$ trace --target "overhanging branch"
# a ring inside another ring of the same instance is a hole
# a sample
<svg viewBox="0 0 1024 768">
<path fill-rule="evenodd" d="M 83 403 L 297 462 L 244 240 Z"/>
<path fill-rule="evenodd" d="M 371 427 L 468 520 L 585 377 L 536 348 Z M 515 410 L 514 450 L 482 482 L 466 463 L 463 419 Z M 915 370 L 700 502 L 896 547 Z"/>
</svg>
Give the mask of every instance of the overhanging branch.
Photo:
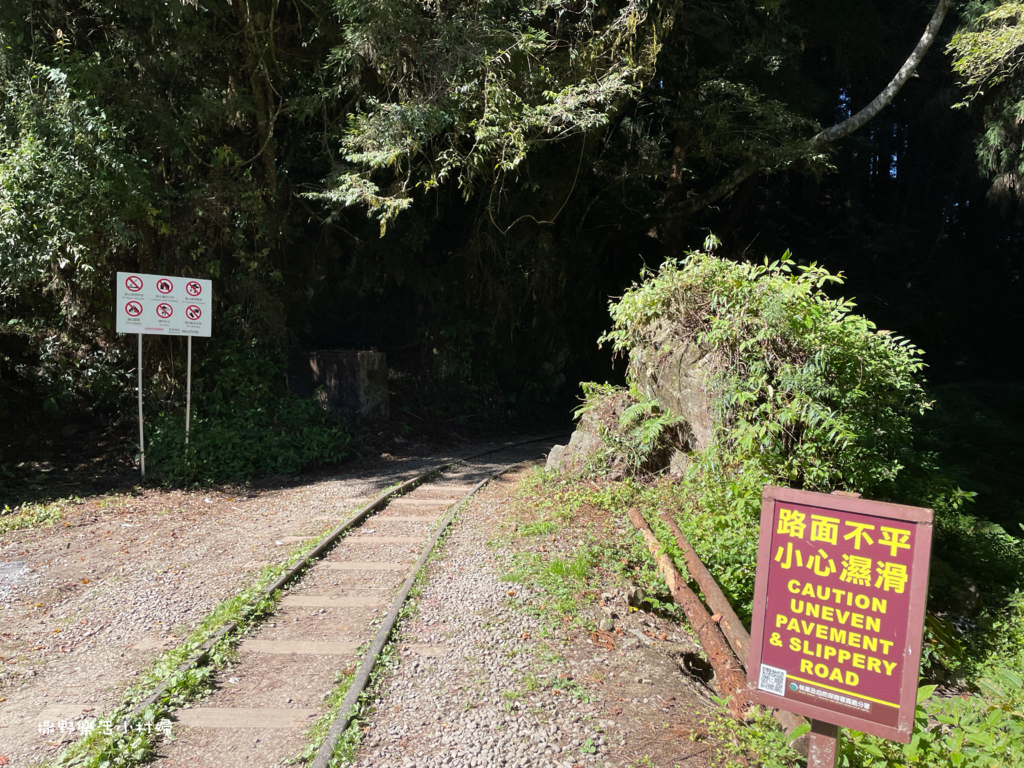
<svg viewBox="0 0 1024 768">
<path fill-rule="evenodd" d="M 775 166 L 789 158 L 794 159 L 848 135 L 867 123 L 892 101 L 913 74 L 936 37 L 952 0 L 940 0 L 920 40 L 906 61 L 888 85 L 865 107 L 849 118 L 820 132 L 805 142 L 789 146 L 750 160 L 735 170 L 704 193 L 689 198 L 682 206 L 683 214 L 690 215 L 723 198 L 753 175 Z"/>
</svg>

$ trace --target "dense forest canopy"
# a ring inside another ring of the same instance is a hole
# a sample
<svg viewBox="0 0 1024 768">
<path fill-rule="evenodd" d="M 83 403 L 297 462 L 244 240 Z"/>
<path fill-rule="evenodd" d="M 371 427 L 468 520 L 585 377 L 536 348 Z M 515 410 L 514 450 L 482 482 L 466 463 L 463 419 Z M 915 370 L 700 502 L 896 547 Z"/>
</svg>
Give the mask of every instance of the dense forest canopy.
<svg viewBox="0 0 1024 768">
<path fill-rule="evenodd" d="M 60 0 L 7 0 L 0 9 L 0 320 L 0 371 L 7 385 L 94 406 L 131 394 L 123 378 L 128 347 L 113 333 L 112 276 L 119 269 L 214 278 L 219 303 L 212 346 L 241 342 L 265 355 L 323 346 L 380 347 L 401 367 L 470 397 L 471 408 L 515 412 L 575 391 L 575 381 L 614 376 L 594 341 L 607 324 L 607 305 L 640 271 L 699 244 L 713 230 L 735 259 L 792 250 L 797 259 L 845 271 L 862 310 L 930 350 L 934 376 L 943 379 L 1019 376 L 1021 356 L 995 330 L 1020 321 L 1019 209 L 1020 170 L 1019 3 L 955 5 L 939 29 L 947 2 L 825 4 L 803 0 L 688 2 L 317 0 Z M 850 136 L 814 142 L 822 130 L 845 122 L 884 91 L 929 28 L 939 39 L 892 102 Z M 181 354 L 173 342 L 156 340 L 147 358 L 168 378 Z"/>
</svg>

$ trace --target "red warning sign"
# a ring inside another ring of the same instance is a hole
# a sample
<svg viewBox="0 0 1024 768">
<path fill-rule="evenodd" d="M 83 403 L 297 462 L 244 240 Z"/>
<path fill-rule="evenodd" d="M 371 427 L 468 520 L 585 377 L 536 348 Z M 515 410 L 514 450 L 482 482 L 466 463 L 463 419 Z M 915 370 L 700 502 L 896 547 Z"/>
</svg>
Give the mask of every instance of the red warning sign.
<svg viewBox="0 0 1024 768">
<path fill-rule="evenodd" d="M 193 321 L 197 321 L 201 318 L 202 314 L 202 310 L 197 306 L 193 305 L 189 305 L 186 309 L 186 315 L 188 319 Z"/>
<path fill-rule="evenodd" d="M 125 282 L 126 287 L 129 291 L 136 292 L 141 291 L 144 285 L 142 279 L 135 275 L 130 275 Z"/>
<path fill-rule="evenodd" d="M 926 600 L 933 517 L 933 510 L 769 486 L 764 489 L 748 672 L 759 703 L 908 744 L 913 727 Z"/>
<path fill-rule="evenodd" d="M 169 305 L 165 303 L 160 303 L 156 308 L 156 312 L 159 317 L 163 319 L 166 319 L 171 317 L 173 313 L 173 308 Z"/>
<path fill-rule="evenodd" d="M 194 280 L 186 283 L 186 290 L 189 295 L 193 297 L 198 297 L 202 292 L 202 288 L 201 284 Z"/>
<path fill-rule="evenodd" d="M 132 317 L 137 317 L 142 314 L 143 309 L 142 305 L 136 301 L 129 301 L 125 306 L 125 310 L 128 315 Z"/>
<path fill-rule="evenodd" d="M 156 286 L 158 291 L 163 294 L 170 294 L 173 290 L 173 283 L 169 279 L 165 278 L 161 278 L 157 281 Z"/>
</svg>

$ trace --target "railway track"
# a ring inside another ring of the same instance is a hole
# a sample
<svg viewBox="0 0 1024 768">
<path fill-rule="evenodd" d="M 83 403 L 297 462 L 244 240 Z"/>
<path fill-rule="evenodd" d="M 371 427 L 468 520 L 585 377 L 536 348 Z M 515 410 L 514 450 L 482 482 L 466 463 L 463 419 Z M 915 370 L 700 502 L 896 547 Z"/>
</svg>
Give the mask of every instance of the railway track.
<svg viewBox="0 0 1024 768">
<path fill-rule="evenodd" d="M 330 726 L 312 765 L 326 767 L 333 747 L 349 724 L 348 716 L 367 682 L 417 576 L 443 532 L 464 502 L 490 479 L 527 460 L 539 457 L 555 441 L 551 436 L 490 450 L 419 474 L 375 498 L 337 526 L 263 591 L 266 596 L 280 597 L 272 612 L 241 635 L 236 662 L 218 672 L 213 692 L 202 700 L 174 711 L 169 718 L 144 726 L 163 734 L 153 765 L 222 768 L 280 765 L 309 747 L 304 732 L 315 722 Z M 177 674 L 139 703 L 121 724 L 123 728 L 136 728 L 147 707 L 167 700 L 169 687 L 180 682 L 182 673 L 208 665 L 210 649 L 225 638 L 239 635 L 242 628 L 232 621 L 180 666 Z M 347 687 L 347 695 L 334 716 L 325 704 L 331 693 Z"/>
</svg>

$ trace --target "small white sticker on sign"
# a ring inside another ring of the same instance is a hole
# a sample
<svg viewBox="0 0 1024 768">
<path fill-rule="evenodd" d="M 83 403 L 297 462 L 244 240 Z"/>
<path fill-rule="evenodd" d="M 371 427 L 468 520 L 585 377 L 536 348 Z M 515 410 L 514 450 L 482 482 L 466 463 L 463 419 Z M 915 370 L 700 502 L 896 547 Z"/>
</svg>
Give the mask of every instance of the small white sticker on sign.
<svg viewBox="0 0 1024 768">
<path fill-rule="evenodd" d="M 122 272 L 117 272 L 116 331 L 120 333 L 163 335 L 179 335 L 208 337 L 212 336 L 212 281 L 192 278 Z"/>
</svg>

